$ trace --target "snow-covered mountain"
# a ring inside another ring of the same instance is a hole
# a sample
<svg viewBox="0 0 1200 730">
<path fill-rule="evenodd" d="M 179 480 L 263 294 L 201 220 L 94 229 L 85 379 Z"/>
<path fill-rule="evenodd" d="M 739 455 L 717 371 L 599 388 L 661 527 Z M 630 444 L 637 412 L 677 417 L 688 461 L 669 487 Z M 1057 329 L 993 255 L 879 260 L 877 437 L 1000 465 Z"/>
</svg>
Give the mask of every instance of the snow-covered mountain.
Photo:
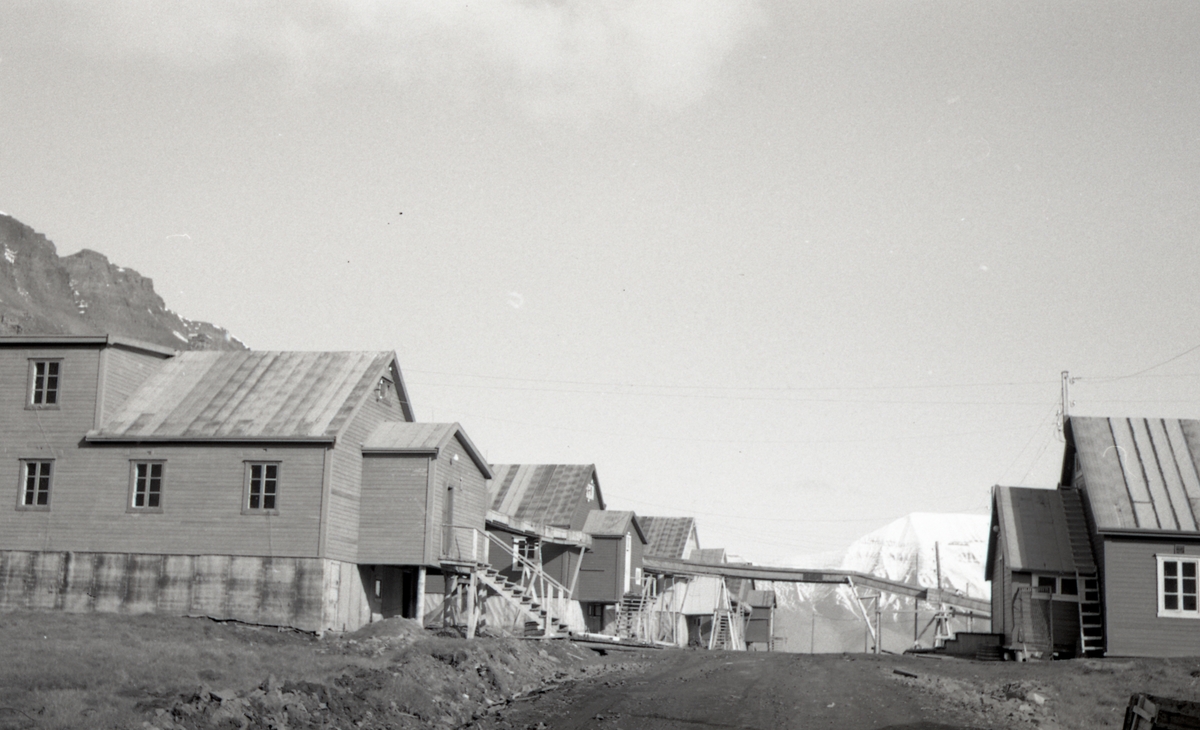
<svg viewBox="0 0 1200 730">
<path fill-rule="evenodd" d="M 937 587 L 940 557 L 941 588 L 977 598 L 989 598 L 991 585 L 983 579 L 990 517 L 985 515 L 912 513 L 858 539 L 841 556 L 840 561 L 828 554 L 795 560 L 795 568 L 839 568 L 929 587 Z M 779 648 L 791 651 L 863 651 L 865 627 L 860 609 L 845 586 L 775 583 L 777 598 L 776 633 L 789 637 Z M 925 627 L 933 611 L 926 604 L 915 617 L 913 600 L 885 592 L 881 605 L 885 627 L 883 648 L 898 652 L 910 647 L 919 636 L 920 644 L 928 646 L 933 636 Z M 960 620 L 957 630 L 987 630 L 988 626 Z"/>
</svg>

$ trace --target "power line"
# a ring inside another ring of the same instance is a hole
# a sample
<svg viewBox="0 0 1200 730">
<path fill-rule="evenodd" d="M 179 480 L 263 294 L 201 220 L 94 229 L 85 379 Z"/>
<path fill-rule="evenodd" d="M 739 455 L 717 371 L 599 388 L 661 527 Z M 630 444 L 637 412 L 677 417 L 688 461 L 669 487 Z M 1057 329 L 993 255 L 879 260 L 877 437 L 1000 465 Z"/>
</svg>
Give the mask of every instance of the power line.
<svg viewBox="0 0 1200 730">
<path fill-rule="evenodd" d="M 1076 378 L 1076 380 L 1087 380 L 1095 382 L 1108 382 L 1138 377 L 1144 374 L 1175 361 L 1200 349 L 1200 343 L 1176 355 L 1158 363 L 1133 373 L 1117 376 L 1102 377 Z"/>
<path fill-rule="evenodd" d="M 1041 405 L 1043 401 L 955 401 L 919 400 L 879 400 L 852 398 L 831 398 L 760 396 L 747 395 L 741 396 L 710 393 L 658 393 L 646 391 L 638 392 L 615 390 L 593 390 L 489 385 L 440 383 L 409 381 L 410 385 L 432 387 L 503 391 L 536 392 L 589 395 L 699 399 L 720 400 L 825 403 L 878 405 L 952 405 L 975 406 L 1004 405 Z"/>
<path fill-rule="evenodd" d="M 607 387 L 673 389 L 732 391 L 767 391 L 771 392 L 808 391 L 854 391 L 899 390 L 1019 386 L 1034 385 L 1046 385 L 1055 381 L 1046 380 L 1026 381 L 999 381 L 993 382 L 879 386 L 728 386 L 664 384 L 645 384 L 610 381 L 585 381 L 486 375 L 425 370 L 406 368 L 404 372 L 444 376 L 522 382 Z"/>
<path fill-rule="evenodd" d="M 895 441 L 937 440 L 950 438 L 993 434 L 1024 430 L 1024 426 L 1018 427 L 897 436 L 882 436 L 858 438 L 836 439 L 789 440 L 783 439 L 736 439 L 722 438 L 718 439 L 675 436 L 656 434 L 621 433 L 550 424 L 529 422 L 470 413 L 451 408 L 442 410 L 459 416 L 544 429 L 582 433 L 639 441 L 650 440 L 673 441 L 693 443 L 790 445 L 817 445 L 847 443 L 879 443 Z"/>
</svg>

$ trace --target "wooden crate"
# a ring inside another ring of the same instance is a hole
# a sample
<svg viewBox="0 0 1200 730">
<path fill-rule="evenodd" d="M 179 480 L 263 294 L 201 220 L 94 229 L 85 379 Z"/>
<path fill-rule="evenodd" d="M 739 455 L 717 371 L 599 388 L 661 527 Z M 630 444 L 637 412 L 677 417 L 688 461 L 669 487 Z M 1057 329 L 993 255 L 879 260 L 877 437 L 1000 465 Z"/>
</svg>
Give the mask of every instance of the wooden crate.
<svg viewBox="0 0 1200 730">
<path fill-rule="evenodd" d="M 1131 698 L 1126 711 L 1124 730 L 1200 730 L 1200 703 L 1152 696 L 1145 694 L 1135 694 Z"/>
</svg>

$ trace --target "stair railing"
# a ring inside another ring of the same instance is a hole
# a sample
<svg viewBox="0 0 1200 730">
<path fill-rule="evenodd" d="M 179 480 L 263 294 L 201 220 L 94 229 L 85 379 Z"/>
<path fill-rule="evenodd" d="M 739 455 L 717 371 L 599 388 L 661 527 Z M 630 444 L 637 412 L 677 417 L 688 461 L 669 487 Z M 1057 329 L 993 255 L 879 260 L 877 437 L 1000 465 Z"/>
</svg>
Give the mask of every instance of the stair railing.
<svg viewBox="0 0 1200 730">
<path fill-rule="evenodd" d="M 484 531 L 486 538 L 496 545 L 507 555 L 511 558 L 514 564 L 522 568 L 521 572 L 520 585 L 531 593 L 536 598 L 571 598 L 571 592 L 563 585 L 548 575 L 538 561 L 528 559 L 518 551 L 514 551 L 508 543 L 492 533 Z"/>
</svg>

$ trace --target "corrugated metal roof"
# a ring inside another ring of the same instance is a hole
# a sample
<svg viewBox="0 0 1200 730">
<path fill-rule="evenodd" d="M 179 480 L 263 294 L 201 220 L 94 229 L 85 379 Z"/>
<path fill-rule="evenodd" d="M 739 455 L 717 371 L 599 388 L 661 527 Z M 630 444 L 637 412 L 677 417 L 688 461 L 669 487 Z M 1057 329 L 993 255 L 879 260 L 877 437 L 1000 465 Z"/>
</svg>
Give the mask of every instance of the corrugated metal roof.
<svg viewBox="0 0 1200 730">
<path fill-rule="evenodd" d="M 671 517 L 643 516 L 639 518 L 648 541 L 645 554 L 660 557 L 683 559 L 688 557 L 685 553 L 689 537 L 696 532 L 695 518 L 687 517 Z"/>
<path fill-rule="evenodd" d="M 1178 419 L 1112 418 L 1070 417 L 1066 430 L 1082 471 L 1083 483 L 1074 485 L 1085 490 L 1097 528 L 1101 530 L 1152 530 L 1197 532 L 1200 524 L 1200 474 L 1197 469 L 1197 457 L 1200 453 L 1200 421 Z"/>
<path fill-rule="evenodd" d="M 1076 565 L 1072 551 L 1062 496 L 1060 490 L 996 486 L 993 491 L 993 524 L 1000 528 L 995 550 L 1004 550 L 1005 569 L 1020 571 L 1042 571 L 1050 573 L 1094 572 L 1094 565 Z M 993 559 L 993 550 L 989 549 L 989 564 Z"/>
<path fill-rule="evenodd" d="M 551 526 L 569 527 L 573 516 L 581 503 L 586 499 L 586 491 L 595 474 L 595 465 L 491 465 L 494 477 L 488 486 L 492 509 L 519 519 Z M 603 506 L 597 485 L 595 500 L 602 510 Z"/>
<path fill-rule="evenodd" d="M 337 435 L 363 398 L 374 388 L 395 355 L 385 352 L 217 352 L 185 352 L 164 362 L 126 402 L 111 419 L 88 438 L 142 440 L 331 438 Z"/>
<path fill-rule="evenodd" d="M 621 536 L 626 534 L 631 522 L 634 529 L 644 544 L 647 540 L 635 513 L 631 511 L 618 511 L 596 510 L 589 513 L 582 531 L 593 536 Z"/>
</svg>

